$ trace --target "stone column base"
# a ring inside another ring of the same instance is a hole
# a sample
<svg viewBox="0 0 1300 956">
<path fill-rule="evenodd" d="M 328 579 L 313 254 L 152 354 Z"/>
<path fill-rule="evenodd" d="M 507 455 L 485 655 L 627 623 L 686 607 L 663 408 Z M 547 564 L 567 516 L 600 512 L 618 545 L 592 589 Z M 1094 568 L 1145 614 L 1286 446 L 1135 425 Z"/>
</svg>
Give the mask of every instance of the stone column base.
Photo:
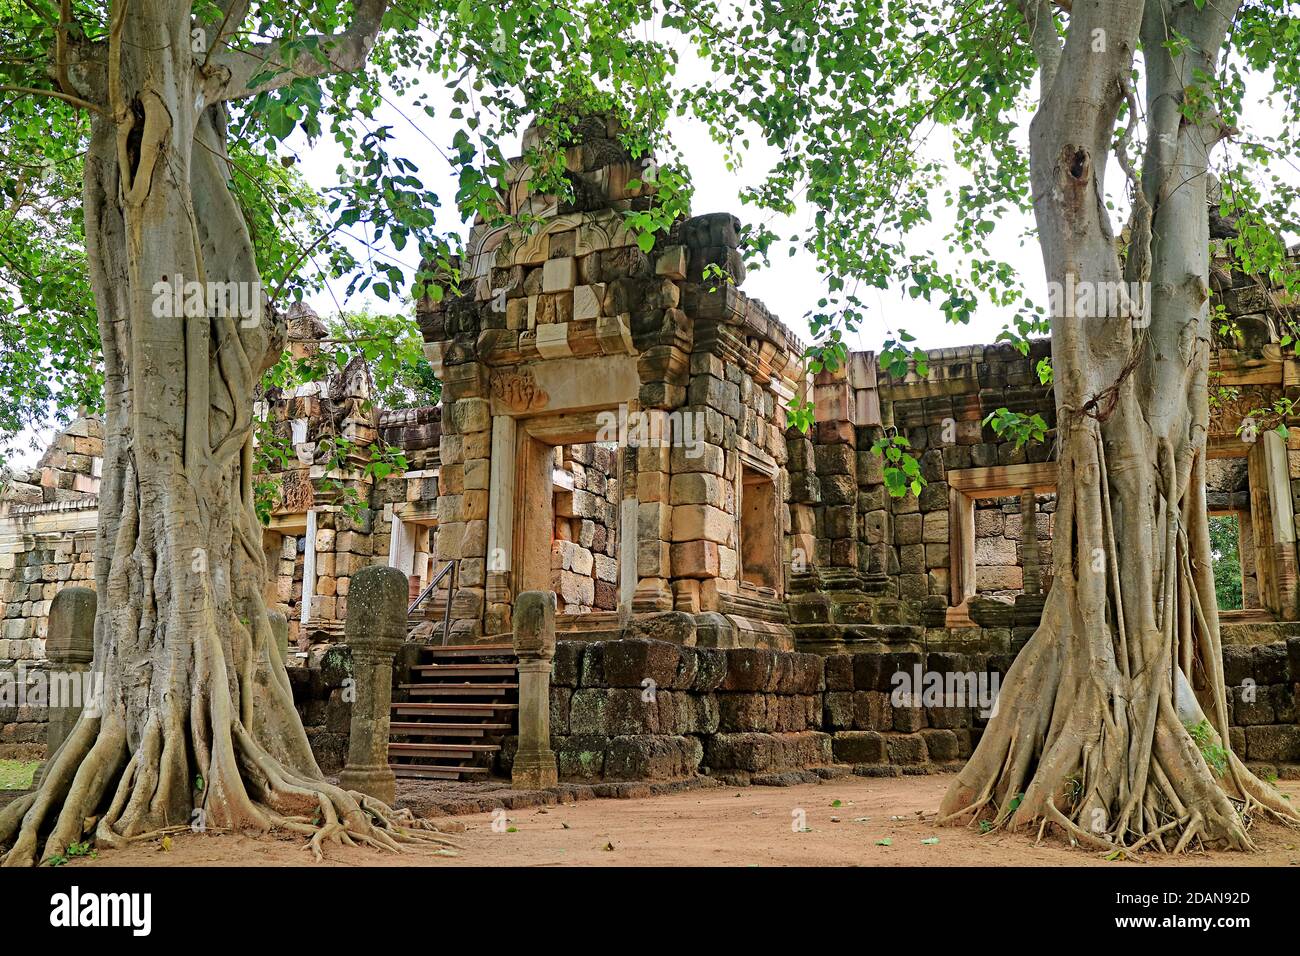
<svg viewBox="0 0 1300 956">
<path fill-rule="evenodd" d="M 511 785 L 515 789 L 546 789 L 558 785 L 558 773 L 555 754 L 551 749 L 527 753 L 521 752 L 516 755 L 513 763 Z"/>
</svg>

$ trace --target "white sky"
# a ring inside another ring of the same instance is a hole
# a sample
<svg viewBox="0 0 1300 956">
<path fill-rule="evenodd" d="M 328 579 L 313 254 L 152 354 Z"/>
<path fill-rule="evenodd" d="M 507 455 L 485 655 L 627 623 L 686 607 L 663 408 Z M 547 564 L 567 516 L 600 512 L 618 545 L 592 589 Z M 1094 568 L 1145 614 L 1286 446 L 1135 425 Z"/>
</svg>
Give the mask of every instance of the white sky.
<svg viewBox="0 0 1300 956">
<path fill-rule="evenodd" d="M 690 172 L 695 187 L 692 214 L 731 212 L 745 222 L 764 221 L 782 239 L 807 231 L 815 209 L 801 203 L 795 217 L 776 216 L 741 203 L 740 192 L 760 182 L 777 153 L 759 146 L 762 138 L 753 130 L 744 167 L 736 173 L 725 168 L 722 149 L 712 141 L 702 123 L 673 116 L 668 130 Z M 1010 317 L 1010 311 L 981 310 L 966 328 L 946 324 L 937 308 L 894 291 L 873 290 L 876 320 L 849 340 L 855 350 L 878 349 L 889 331 L 902 326 L 917 338 L 916 346 L 928 348 L 992 341 Z M 451 140 L 458 126 L 454 121 L 430 118 L 391 92 L 374 125 L 392 125 L 391 153 L 411 159 L 420 166 L 418 177 L 445 200 L 439 227 L 449 230 L 458 224 L 453 202 L 455 182 L 451 169 L 430 141 L 449 153 Z M 784 243 L 771 249 L 771 268 L 750 270 L 741 290 L 765 303 L 769 309 L 807 343 L 811 340 L 805 315 L 825 292 L 812 256 L 800 248 L 790 257 Z M 322 188 L 335 184 L 342 151 L 328 138 L 309 146 L 299 130 L 289 143 L 298 157 L 300 171 L 311 185 Z M 1032 294 L 1044 281 L 1036 247 L 1021 247 L 1019 235 L 1033 223 L 1017 215 L 999 229 L 994 254 L 1015 261 L 1025 261 Z M 396 311 L 394 305 L 364 296 L 343 303 L 346 281 L 331 283 L 331 293 L 318 294 L 308 301 L 321 314 L 366 306 L 377 312 Z M 946 210 L 935 209 L 932 228 L 915 232 L 913 248 L 924 252 L 927 239 L 935 250 L 942 249 Z M 452 107 L 450 92 L 437 77 L 429 77 L 423 86 L 440 116 L 446 116 Z M 707 69 L 684 44 L 680 52 L 679 78 L 686 83 L 705 76 Z M 385 251 L 410 268 L 418 264 L 410 246 L 401 255 L 384 246 Z M 520 132 L 503 146 L 507 155 L 517 155 Z M 353 249 L 360 257 L 365 246 L 354 242 Z M 460 232 L 467 235 L 468 227 L 462 223 Z"/>
</svg>

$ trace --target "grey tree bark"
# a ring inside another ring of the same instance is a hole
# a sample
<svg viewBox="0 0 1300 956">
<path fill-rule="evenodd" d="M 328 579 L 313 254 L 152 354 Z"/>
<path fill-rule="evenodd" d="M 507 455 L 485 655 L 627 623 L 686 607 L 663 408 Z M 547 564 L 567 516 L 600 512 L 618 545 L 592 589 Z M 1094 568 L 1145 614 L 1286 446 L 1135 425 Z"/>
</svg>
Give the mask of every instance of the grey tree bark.
<svg viewBox="0 0 1300 956">
<path fill-rule="evenodd" d="M 1061 41 L 1048 0 L 1021 3 L 1040 65 L 1041 101 L 1030 130 L 1034 211 L 1048 280 L 1062 284 L 1149 283 L 1148 314 L 1136 323 L 1137 302 L 1096 317 L 1052 316 L 1053 365 L 1060 437 L 1057 526 L 1053 547 L 1054 581 L 1039 628 L 1006 676 L 995 715 L 975 752 L 946 795 L 940 814 L 948 823 L 988 819 L 997 827 L 1056 827 L 1076 843 L 1129 853 L 1145 846 L 1181 852 L 1197 838 L 1206 844 L 1248 849 L 1251 816 L 1262 812 L 1298 824 L 1300 815 L 1231 752 L 1205 501 L 1205 456 L 1208 421 L 1209 249 L 1206 186 L 1209 153 L 1224 132 L 1213 116 L 1186 122 L 1179 107 L 1197 69 L 1212 77 L 1237 5 L 1156 0 L 1074 3 Z M 1106 165 L 1125 103 L 1130 112 L 1120 136 L 1120 164 L 1134 180 L 1134 213 L 1127 252 L 1121 255 L 1104 203 Z M 1140 178 L 1123 157 L 1137 120 L 1138 97 L 1131 80 L 1138 45 L 1143 49 L 1148 142 Z M 1221 777 L 1202 751 L 1202 745 L 1227 752 Z M 1177 56 L 1164 43 L 1177 34 L 1190 39 Z M 1193 740 L 1191 727 L 1208 728 L 1209 739 Z"/>
<path fill-rule="evenodd" d="M 287 673 L 275 652 L 260 586 L 266 573 L 252 494 L 252 404 L 255 384 L 284 347 L 284 324 L 259 296 L 256 317 L 216 313 L 187 317 L 156 311 L 156 282 L 240 283 L 260 291 L 258 268 L 243 214 L 227 186 L 226 101 L 253 93 L 247 78 L 273 55 L 271 50 L 194 52 L 190 3 L 179 0 L 113 3 L 108 44 L 85 48 L 70 73 L 88 101 L 98 105 L 86 160 L 84 195 L 88 252 L 106 369 L 106 441 L 95 574 L 100 601 L 95 627 L 95 669 L 102 674 L 104 697 L 97 713 L 86 713 L 48 764 L 34 793 L 0 810 L 0 843 L 10 844 L 4 865 L 27 865 L 54 857 L 91 834 L 99 846 L 113 846 L 191 827 L 264 831 L 276 827 L 307 834 L 316 856 L 326 841 L 397 849 L 412 841 L 445 844 L 421 820 L 325 782 L 292 701 Z M 352 29 L 322 41 L 329 63 L 292 64 L 270 87 L 298 73 L 359 68 L 370 48 L 385 4 L 361 0 Z M 248 3 L 231 0 L 223 26 L 208 30 L 206 49 L 217 49 L 246 15 Z"/>
</svg>

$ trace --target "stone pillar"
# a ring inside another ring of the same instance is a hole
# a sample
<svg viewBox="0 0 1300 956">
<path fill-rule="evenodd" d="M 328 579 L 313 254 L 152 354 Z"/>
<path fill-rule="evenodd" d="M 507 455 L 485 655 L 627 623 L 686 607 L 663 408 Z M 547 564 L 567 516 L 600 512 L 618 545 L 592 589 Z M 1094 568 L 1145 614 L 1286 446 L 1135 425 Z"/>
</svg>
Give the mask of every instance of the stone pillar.
<svg viewBox="0 0 1300 956">
<path fill-rule="evenodd" d="M 49 615 L 46 651 L 51 671 L 50 687 L 72 689 L 74 682 L 66 677 L 58 678 L 54 672 L 80 675 L 89 670 L 93 657 L 93 634 L 96 609 L 96 593 L 91 589 L 70 585 L 59 591 L 52 600 Z M 77 676 L 76 702 L 49 700 L 47 738 L 47 759 L 52 756 L 62 744 L 79 718 L 87 701 L 80 699 L 85 686 Z"/>
<path fill-rule="evenodd" d="M 515 419 L 509 415 L 497 415 L 492 418 L 491 453 L 489 468 L 489 497 L 487 527 L 487 551 L 485 585 L 485 599 L 487 607 L 487 633 L 504 633 L 511 629 L 510 615 L 512 592 L 517 583 L 512 576 L 514 561 L 514 535 L 516 527 L 515 503 L 517 491 L 517 451 L 518 433 Z"/>
<path fill-rule="evenodd" d="M 1297 618 L 1298 583 L 1295 525 L 1286 447 L 1276 430 L 1271 429 L 1260 434 L 1248 457 L 1252 531 L 1255 539 L 1256 566 L 1261 604 L 1282 620 L 1293 620 Z"/>
<path fill-rule="evenodd" d="M 556 595 L 553 591 L 526 591 L 516 597 L 512 615 L 514 648 L 518 657 L 519 687 L 518 733 L 519 747 L 513 763 L 512 786 L 517 789 L 539 789 L 556 786 L 558 780 L 556 757 L 550 746 L 549 712 L 551 667 L 556 645 L 555 629 Z"/>
<path fill-rule="evenodd" d="M 352 711 L 348 757 L 340 778 L 341 787 L 371 795 L 389 804 L 395 800 L 395 776 L 388 764 L 393 660 L 405 637 L 408 586 L 406 575 L 392 567 L 370 566 L 351 576 L 344 636 L 352 654 L 356 696 Z"/>
<path fill-rule="evenodd" d="M 1036 520 L 1037 509 L 1035 492 L 1031 489 L 1023 490 L 1020 497 L 1022 558 L 1023 592 L 1027 595 L 1036 595 L 1040 594 L 1039 551 Z"/>
<path fill-rule="evenodd" d="M 702 556 L 686 554 L 691 549 L 686 536 L 697 537 L 693 532 L 674 533 L 671 494 L 672 457 L 675 451 L 682 458 L 686 449 L 670 447 L 668 412 L 658 408 L 631 408 L 628 415 L 637 415 L 647 434 L 663 438 L 660 442 L 649 442 L 628 449 L 631 467 L 626 469 L 635 473 L 636 519 L 630 527 L 621 529 L 621 533 L 635 536 L 637 583 L 632 596 L 631 609 L 634 614 L 673 610 L 674 602 L 670 581 L 673 576 L 673 561 L 679 559 L 688 576 L 704 573 L 697 568 L 704 560 Z M 722 449 L 713 448 L 712 464 L 720 477 L 722 470 Z M 713 574 L 717 573 L 716 545 L 713 545 Z M 683 511 L 683 520 L 691 518 Z M 706 506 L 700 505 L 697 510 L 704 511 Z"/>
</svg>

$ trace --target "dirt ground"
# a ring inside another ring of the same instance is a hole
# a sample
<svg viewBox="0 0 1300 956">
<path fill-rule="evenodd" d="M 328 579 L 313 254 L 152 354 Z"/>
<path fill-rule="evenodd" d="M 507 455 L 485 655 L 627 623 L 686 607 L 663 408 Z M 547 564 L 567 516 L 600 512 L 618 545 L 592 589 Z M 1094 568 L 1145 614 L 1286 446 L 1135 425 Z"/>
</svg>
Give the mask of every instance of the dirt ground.
<svg viewBox="0 0 1300 956">
<path fill-rule="evenodd" d="M 1104 861 L 1100 854 L 1051 840 L 1035 848 L 1032 833 L 981 835 L 970 828 L 936 827 L 929 821 L 952 777 L 938 775 L 925 777 L 877 778 L 856 777 L 793 787 L 716 788 L 641 799 L 597 799 L 554 807 L 498 812 L 495 830 L 493 813 L 454 817 L 448 824 L 461 848 L 456 858 L 437 857 L 425 849 L 399 854 L 331 846 L 324 866 L 731 866 L 842 865 L 889 866 L 1144 865 Z M 253 839 L 234 834 L 182 834 L 174 837 L 168 851 L 156 842 L 98 854 L 96 860 L 72 860 L 69 865 L 131 866 L 312 865 L 301 839 Z M 1253 830 L 1261 853 L 1190 853 L 1177 860 L 1157 855 L 1146 856 L 1151 862 L 1193 866 L 1222 865 L 1300 866 L 1300 832 L 1261 822 Z M 1300 782 L 1283 781 L 1281 789 L 1300 801 Z M 795 832 L 798 810 L 808 829 Z"/>
</svg>

